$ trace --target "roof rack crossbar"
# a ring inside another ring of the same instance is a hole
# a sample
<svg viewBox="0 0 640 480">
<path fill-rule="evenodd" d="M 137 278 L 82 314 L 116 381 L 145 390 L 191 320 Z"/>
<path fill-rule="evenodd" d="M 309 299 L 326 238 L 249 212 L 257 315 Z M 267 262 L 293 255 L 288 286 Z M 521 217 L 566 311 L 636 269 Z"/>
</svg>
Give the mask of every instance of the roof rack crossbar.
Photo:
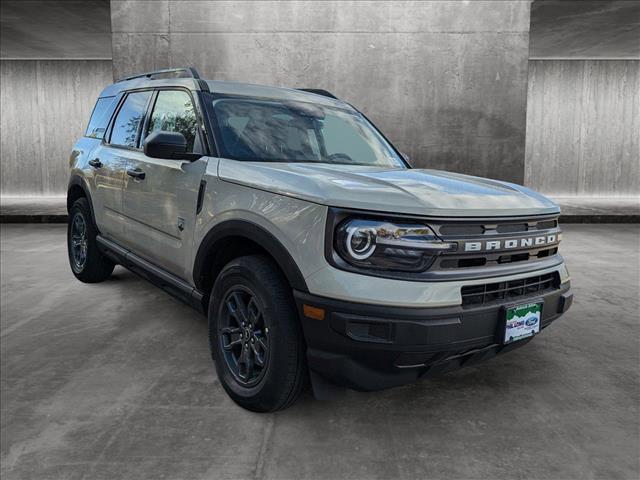
<svg viewBox="0 0 640 480">
<path fill-rule="evenodd" d="M 178 78 L 193 78 L 199 80 L 200 77 L 196 69 L 192 67 L 182 67 L 180 68 L 163 69 L 144 73 L 126 77 L 120 78 L 116 83 L 145 77 L 149 79 L 153 79 L 153 77 L 159 76 L 167 74 L 178 73 L 183 73 L 188 74 L 184 77 L 175 77 Z"/>
<path fill-rule="evenodd" d="M 298 88 L 297 90 L 316 94 L 335 99 L 339 99 L 338 98 L 330 92 L 326 90 L 322 89 L 308 88 Z"/>
</svg>

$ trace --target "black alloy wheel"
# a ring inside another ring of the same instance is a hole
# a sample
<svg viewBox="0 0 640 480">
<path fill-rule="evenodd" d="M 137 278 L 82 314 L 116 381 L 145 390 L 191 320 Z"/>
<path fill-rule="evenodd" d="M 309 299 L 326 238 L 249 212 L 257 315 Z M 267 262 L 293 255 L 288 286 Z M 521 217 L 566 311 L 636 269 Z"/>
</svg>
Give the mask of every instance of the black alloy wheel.
<svg viewBox="0 0 640 480">
<path fill-rule="evenodd" d="M 263 313 L 263 309 L 259 300 L 250 289 L 242 285 L 237 285 L 228 290 L 220 306 L 219 321 L 219 341 L 227 366 L 234 377 L 241 385 L 249 387 L 259 383 L 263 377 L 266 370 L 269 357 L 269 331 Z"/>
<path fill-rule="evenodd" d="M 87 258 L 88 243 L 86 222 L 81 212 L 76 212 L 73 217 L 71 222 L 70 243 L 71 252 L 74 266 L 77 271 L 83 271 Z"/>
<path fill-rule="evenodd" d="M 211 292 L 208 310 L 209 330 L 209 343 L 219 382 L 227 393 L 238 405 L 255 412 L 270 412 L 286 408 L 293 404 L 307 384 L 308 376 L 304 338 L 291 287 L 283 273 L 273 259 L 265 255 L 247 255 L 229 261 L 218 274 Z"/>
<path fill-rule="evenodd" d="M 79 198 L 73 204 L 69 212 L 67 231 L 67 242 L 69 263 L 74 276 L 79 280 L 85 283 L 99 283 L 109 278 L 114 269 L 115 264 L 101 252 L 97 242 L 98 231 L 94 222 L 87 198 Z"/>
</svg>

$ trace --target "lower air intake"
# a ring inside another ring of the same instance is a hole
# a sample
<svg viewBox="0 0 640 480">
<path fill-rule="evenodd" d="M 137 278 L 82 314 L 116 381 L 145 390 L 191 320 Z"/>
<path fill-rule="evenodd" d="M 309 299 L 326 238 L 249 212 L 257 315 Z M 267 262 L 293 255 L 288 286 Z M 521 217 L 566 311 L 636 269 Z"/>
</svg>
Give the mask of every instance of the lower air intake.
<svg viewBox="0 0 640 480">
<path fill-rule="evenodd" d="M 522 279 L 477 285 L 468 286 L 462 287 L 462 306 L 476 305 L 481 305 L 538 294 L 559 288 L 560 284 L 559 274 L 556 272 L 534 276 Z"/>
</svg>

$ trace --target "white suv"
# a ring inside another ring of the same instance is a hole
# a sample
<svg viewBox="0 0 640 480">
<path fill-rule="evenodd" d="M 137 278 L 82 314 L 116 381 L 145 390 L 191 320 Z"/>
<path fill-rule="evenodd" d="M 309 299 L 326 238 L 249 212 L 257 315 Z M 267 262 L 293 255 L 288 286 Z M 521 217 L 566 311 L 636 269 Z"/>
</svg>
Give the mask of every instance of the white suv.
<svg viewBox="0 0 640 480">
<path fill-rule="evenodd" d="M 391 387 L 480 361 L 524 344 L 568 309 L 572 299 L 568 272 L 557 249 L 562 236 L 558 225 L 559 207 L 544 197 L 519 185 L 446 172 L 411 168 L 401 153 L 354 107 L 321 90 L 299 90 L 202 80 L 192 68 L 159 71 L 128 78 L 107 87 L 98 98 L 86 133 L 73 148 L 70 163 L 68 249 L 72 271 L 81 282 L 100 282 L 109 277 L 116 263 L 126 267 L 208 314 L 210 349 L 223 387 L 240 406 L 256 411 L 273 411 L 292 404 L 309 378 L 316 396 L 327 396 L 338 386 L 367 391 Z M 519 319 L 526 314 L 526 329 Z"/>
</svg>

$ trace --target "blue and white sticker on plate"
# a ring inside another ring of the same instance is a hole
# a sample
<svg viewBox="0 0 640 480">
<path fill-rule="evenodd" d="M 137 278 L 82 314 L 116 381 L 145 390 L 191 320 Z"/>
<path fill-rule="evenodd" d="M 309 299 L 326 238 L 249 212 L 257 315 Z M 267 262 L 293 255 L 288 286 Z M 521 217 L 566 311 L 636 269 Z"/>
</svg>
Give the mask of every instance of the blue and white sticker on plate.
<svg viewBox="0 0 640 480">
<path fill-rule="evenodd" d="M 506 318 L 504 340 L 504 344 L 508 343 L 526 338 L 534 335 L 540 331 L 540 326 L 542 303 L 531 303 L 507 308 L 506 313 Z"/>
</svg>

